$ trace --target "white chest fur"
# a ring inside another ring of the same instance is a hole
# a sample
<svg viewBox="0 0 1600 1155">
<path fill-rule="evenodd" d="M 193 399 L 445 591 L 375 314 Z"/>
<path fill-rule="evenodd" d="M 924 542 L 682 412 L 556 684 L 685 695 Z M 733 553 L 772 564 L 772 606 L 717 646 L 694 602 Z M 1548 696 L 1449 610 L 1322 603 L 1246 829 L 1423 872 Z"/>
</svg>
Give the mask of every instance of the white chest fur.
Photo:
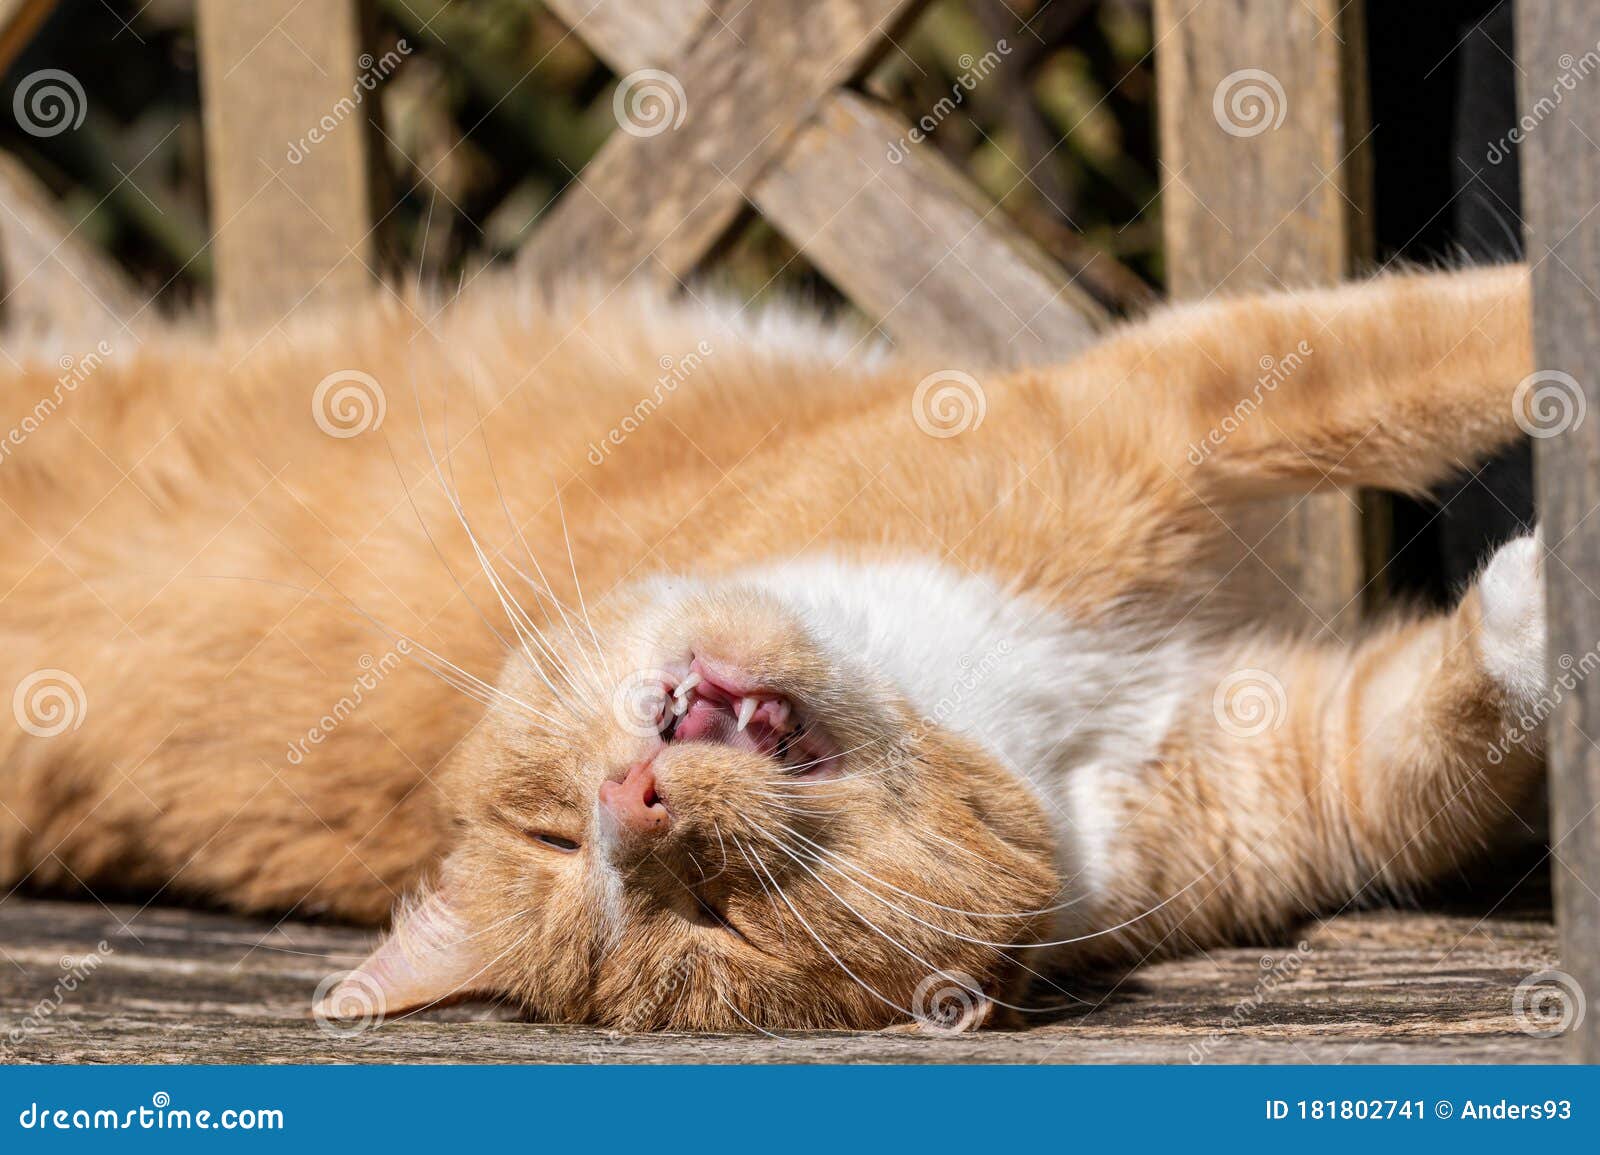
<svg viewBox="0 0 1600 1155">
<path fill-rule="evenodd" d="M 1034 789 L 1051 813 L 1062 840 L 1063 863 L 1093 889 L 1110 853 L 1109 808 L 1096 802 L 1103 788 L 1115 788 L 1112 778 L 1131 772 L 1155 754 L 1179 705 L 1186 645 L 1173 639 L 1151 646 L 1133 632 L 1079 627 L 1053 609 L 1007 591 L 990 579 L 930 561 L 856 564 L 815 556 L 749 575 L 800 613 L 819 639 L 888 676 L 926 718 L 980 743 Z"/>
</svg>

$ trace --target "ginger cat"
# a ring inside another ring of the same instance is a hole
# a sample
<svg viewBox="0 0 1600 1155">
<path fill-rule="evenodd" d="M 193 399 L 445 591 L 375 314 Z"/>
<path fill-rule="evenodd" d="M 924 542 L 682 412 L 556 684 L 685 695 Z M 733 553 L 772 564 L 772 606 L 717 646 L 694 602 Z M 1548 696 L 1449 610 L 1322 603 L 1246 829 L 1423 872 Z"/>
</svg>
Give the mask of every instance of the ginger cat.
<svg viewBox="0 0 1600 1155">
<path fill-rule="evenodd" d="M 0 731 L 0 882 L 7 888 L 111 891 L 380 925 L 395 910 L 392 934 L 321 1002 L 329 1015 L 389 1014 L 471 994 L 511 998 L 535 1018 L 637 1029 L 874 1028 L 915 1018 L 962 1025 L 1032 1008 L 1070 971 L 1269 933 L 1358 896 L 1422 884 L 1476 855 L 1539 777 L 1535 738 L 1504 739 L 1545 686 L 1540 551 L 1531 537 L 1503 547 L 1455 612 L 1318 642 L 1225 629 L 1214 609 L 1221 510 L 1253 499 L 1343 485 L 1421 492 L 1516 438 L 1512 391 L 1532 366 L 1524 269 L 1397 276 L 1337 289 L 1185 306 L 1119 330 L 1066 366 L 965 379 L 908 356 L 870 355 L 816 324 L 630 298 L 552 300 L 488 277 L 447 309 L 367 306 L 265 338 L 167 333 L 107 353 L 65 394 L 53 360 L 0 378 L 11 437 L 0 465 L 0 682 L 14 706 Z M 1262 365 L 1298 349 L 1289 372 L 1263 392 Z"/>
</svg>

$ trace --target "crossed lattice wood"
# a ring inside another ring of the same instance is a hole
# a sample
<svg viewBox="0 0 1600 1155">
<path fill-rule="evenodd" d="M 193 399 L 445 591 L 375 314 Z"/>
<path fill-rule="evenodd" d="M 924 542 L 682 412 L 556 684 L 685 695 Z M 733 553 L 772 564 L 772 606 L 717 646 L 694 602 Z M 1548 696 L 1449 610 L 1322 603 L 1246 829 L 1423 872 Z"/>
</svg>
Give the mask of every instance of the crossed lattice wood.
<svg viewBox="0 0 1600 1155">
<path fill-rule="evenodd" d="M 929 146 L 890 147 L 909 138 L 910 127 L 891 111 L 848 87 L 890 48 L 890 38 L 923 7 L 923 0 L 763 0 L 738 6 L 683 0 L 555 0 L 551 4 L 619 75 L 653 67 L 669 73 L 683 88 L 682 124 L 646 137 L 617 132 L 569 189 L 524 251 L 524 261 L 539 268 L 682 277 L 694 269 L 751 204 L 892 337 L 960 353 L 969 362 L 1014 363 L 1059 358 L 1083 346 L 1105 316 L 1098 306 Z"/>
</svg>

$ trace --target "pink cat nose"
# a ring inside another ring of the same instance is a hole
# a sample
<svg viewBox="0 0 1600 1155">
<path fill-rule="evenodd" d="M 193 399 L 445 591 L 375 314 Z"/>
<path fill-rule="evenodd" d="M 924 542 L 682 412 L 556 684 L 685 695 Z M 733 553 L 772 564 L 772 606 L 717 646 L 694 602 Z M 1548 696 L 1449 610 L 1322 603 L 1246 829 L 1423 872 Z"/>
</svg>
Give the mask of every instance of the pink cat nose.
<svg viewBox="0 0 1600 1155">
<path fill-rule="evenodd" d="M 633 765 L 621 781 L 605 781 L 599 787 L 599 798 L 602 809 L 625 831 L 631 834 L 657 836 L 665 833 L 671 825 L 671 817 L 658 792 L 654 773 L 647 763 Z"/>
</svg>

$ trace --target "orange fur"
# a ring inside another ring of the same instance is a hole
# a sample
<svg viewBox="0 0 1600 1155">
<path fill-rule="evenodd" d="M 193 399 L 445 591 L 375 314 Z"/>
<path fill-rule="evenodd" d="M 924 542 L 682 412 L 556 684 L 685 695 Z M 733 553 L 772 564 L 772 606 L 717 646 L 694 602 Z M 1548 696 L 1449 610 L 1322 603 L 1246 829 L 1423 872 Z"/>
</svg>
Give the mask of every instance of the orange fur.
<svg viewBox="0 0 1600 1155">
<path fill-rule="evenodd" d="M 1020 975 L 1256 934 L 1378 886 L 1421 884 L 1469 855 L 1535 773 L 1531 750 L 1486 768 L 1479 756 L 1520 705 L 1479 659 L 1477 594 L 1452 615 L 1394 627 L 1351 646 L 1229 635 L 1202 627 L 1224 507 L 1332 484 L 1422 490 L 1515 438 L 1510 390 L 1530 367 L 1525 272 L 1508 269 L 1390 278 L 1362 286 L 1192 306 L 1122 330 L 1069 365 L 984 379 L 985 421 L 955 438 L 925 436 L 910 413 L 914 384 L 933 367 L 904 358 L 836 366 L 826 344 L 787 350 L 716 313 L 636 299 L 547 301 L 489 281 L 439 314 L 372 306 L 265 339 L 166 334 L 114 355 L 0 464 L 5 687 L 40 669 L 68 671 L 84 688 L 83 724 L 51 738 L 0 727 L 0 880 L 8 887 L 111 889 L 378 924 L 408 890 L 425 894 L 366 971 L 393 1009 L 471 990 L 512 996 L 537 1016 L 645 1028 L 874 1027 L 905 1018 L 930 975 L 967 975 L 986 999 L 1016 1001 Z M 1155 759 L 1123 768 L 1102 800 L 1118 816 L 1106 883 L 1071 908 L 1075 943 L 1044 952 L 1054 908 L 1077 891 L 1043 802 L 979 743 L 926 721 L 891 679 L 851 669 L 786 609 L 740 585 L 739 570 L 821 553 L 852 559 L 927 558 L 1092 627 L 1183 628 L 1196 636 L 1192 690 Z M 818 716 L 847 755 L 838 778 L 797 783 L 768 757 L 712 743 L 669 744 L 655 760 L 677 818 L 647 855 L 616 849 L 616 884 L 597 882 L 595 794 L 651 746 L 615 722 L 617 679 L 690 650 L 731 661 Z M 1219 678 L 1245 668 L 1267 670 L 1287 691 L 1285 724 L 1252 739 L 1219 731 L 1211 704 Z M 313 387 L 347 368 L 380 382 L 387 408 L 379 429 L 332 438 L 312 418 Z M 1251 418 L 1202 455 L 1191 453 L 1277 357 L 1305 339 L 1316 347 Z M 0 404 L 21 414 L 52 389 L 54 368 L 0 378 Z M 663 395 L 661 359 L 710 349 Z M 458 695 L 436 678 L 457 666 L 496 688 Z M 502 613 L 490 567 L 523 610 L 518 624 Z M 569 855 L 528 835 L 579 842 Z"/>
</svg>

